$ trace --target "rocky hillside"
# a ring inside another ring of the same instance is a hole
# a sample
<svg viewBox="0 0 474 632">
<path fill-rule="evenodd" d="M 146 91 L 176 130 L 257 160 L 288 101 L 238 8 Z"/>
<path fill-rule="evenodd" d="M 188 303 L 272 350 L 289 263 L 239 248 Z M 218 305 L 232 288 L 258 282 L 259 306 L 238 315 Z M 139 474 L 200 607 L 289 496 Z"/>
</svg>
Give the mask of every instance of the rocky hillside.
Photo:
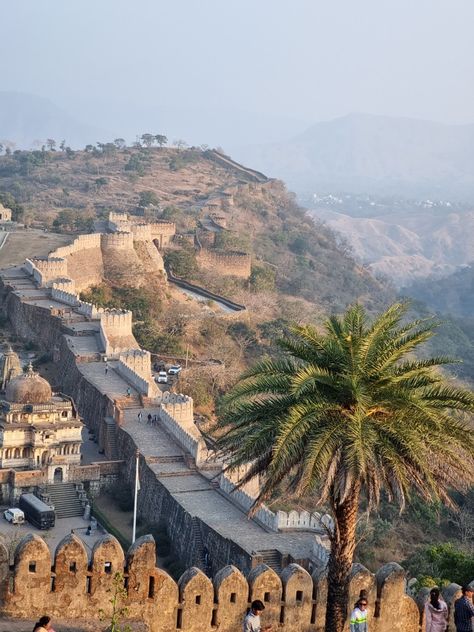
<svg viewBox="0 0 474 632">
<path fill-rule="evenodd" d="M 474 260 L 474 211 L 461 212 L 448 207 L 431 209 L 421 208 L 413 203 L 409 210 L 395 210 L 390 214 L 383 212 L 367 217 L 354 217 L 346 213 L 342 202 L 340 211 L 317 207 L 310 211 L 313 216 L 323 221 L 332 229 L 342 236 L 350 245 L 356 258 L 366 264 L 375 275 L 383 274 L 388 277 L 399 287 L 408 284 L 416 279 L 431 276 L 446 276 L 455 271 L 457 267 L 467 264 Z"/>
<path fill-rule="evenodd" d="M 191 241 L 197 229 L 205 233 L 210 215 L 222 215 L 226 228 L 216 229 L 219 235 L 213 235 L 220 249 L 249 252 L 251 256 L 254 287 L 269 290 L 277 289 L 285 294 L 305 298 L 321 308 L 338 310 L 354 300 L 362 300 L 371 307 L 377 307 L 387 299 L 388 293 L 365 269 L 358 265 L 338 247 L 335 237 L 329 229 L 312 221 L 298 206 L 281 182 L 261 177 L 231 161 L 216 161 L 211 152 L 194 149 L 178 149 L 151 147 L 126 148 L 118 144 L 109 143 L 76 152 L 64 146 L 63 151 L 19 151 L 0 157 L 0 191 L 13 196 L 20 207 L 15 212 L 19 219 L 65 232 L 88 231 L 112 210 L 143 214 L 149 217 L 174 220 L 182 237 L 182 248 Z"/>
</svg>

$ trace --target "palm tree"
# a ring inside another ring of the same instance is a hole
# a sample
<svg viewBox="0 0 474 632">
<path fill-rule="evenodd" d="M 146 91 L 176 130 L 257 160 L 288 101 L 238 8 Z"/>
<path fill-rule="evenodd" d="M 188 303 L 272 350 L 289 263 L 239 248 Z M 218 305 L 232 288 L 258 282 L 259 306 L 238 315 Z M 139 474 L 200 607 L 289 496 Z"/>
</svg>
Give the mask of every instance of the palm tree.
<svg viewBox="0 0 474 632">
<path fill-rule="evenodd" d="M 347 613 L 349 580 L 356 541 L 356 526 L 360 502 L 364 497 L 370 510 L 378 505 L 382 490 L 403 508 L 413 491 L 427 501 L 438 500 L 450 505 L 450 489 L 464 490 L 474 480 L 474 441 L 472 429 L 464 418 L 474 410 L 474 393 L 453 384 L 436 368 L 453 361 L 446 358 L 415 359 L 412 352 L 433 335 L 434 322 L 426 319 L 405 323 L 407 305 L 395 303 L 371 323 L 361 306 L 350 307 L 342 317 L 329 317 L 322 334 L 310 325 L 293 327 L 290 335 L 278 343 L 283 352 L 278 359 L 264 359 L 244 374 L 234 389 L 226 396 L 222 414 L 216 428 L 217 446 L 231 469 L 252 463 L 241 485 L 259 475 L 263 481 L 253 511 L 279 489 L 300 497 L 313 493 L 319 503 L 329 503 L 334 519 L 334 528 L 330 534 L 331 549 L 328 566 L 327 632 L 343 632 Z"/>
</svg>

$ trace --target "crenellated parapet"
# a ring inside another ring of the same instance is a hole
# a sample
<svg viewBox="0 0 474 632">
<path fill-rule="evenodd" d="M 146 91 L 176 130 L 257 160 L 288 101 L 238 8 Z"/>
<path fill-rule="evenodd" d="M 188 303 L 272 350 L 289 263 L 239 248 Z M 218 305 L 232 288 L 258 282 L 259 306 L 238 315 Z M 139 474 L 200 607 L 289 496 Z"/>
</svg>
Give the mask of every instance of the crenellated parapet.
<svg viewBox="0 0 474 632">
<path fill-rule="evenodd" d="M 38 612 L 46 612 L 54 618 L 63 617 L 66 603 L 68 618 L 98 621 L 101 608 L 107 616 L 111 608 L 110 597 L 116 585 L 126 587 L 123 605 L 128 608 L 128 620 L 145 622 L 151 632 L 167 632 L 181 630 L 188 632 L 211 632 L 217 628 L 222 632 L 240 632 L 244 615 L 253 600 L 258 599 L 266 604 L 261 623 L 285 632 L 320 632 L 324 631 L 327 588 L 327 575 L 319 569 L 311 575 L 298 564 L 291 563 L 279 574 L 264 564 L 255 566 L 246 578 L 235 566 L 225 566 L 211 579 L 195 566 L 186 570 L 177 583 L 156 564 L 155 542 L 149 534 L 138 539 L 125 555 L 118 541 L 112 535 L 106 535 L 94 545 L 90 558 L 84 543 L 74 534 L 67 535 L 58 545 L 53 558 L 44 540 L 30 533 L 17 546 L 14 565 L 10 567 L 6 548 L 0 544 L 0 582 L 2 597 L 0 612 L 2 616 L 35 619 Z M 406 573 L 398 564 L 387 564 L 374 575 L 360 565 L 353 565 L 349 588 L 349 604 L 355 603 L 362 590 L 367 597 L 370 630 L 374 632 L 422 632 L 422 610 L 426 597 L 417 602 L 406 594 Z M 460 594 L 460 587 L 453 584 L 442 590 L 452 616 L 453 604 Z"/>
<path fill-rule="evenodd" d="M 109 233 L 101 233 L 101 247 L 104 252 L 111 250 L 133 250 L 133 236 L 131 232 L 121 232 Z"/>
<path fill-rule="evenodd" d="M 145 378 L 150 380 L 152 379 L 151 360 L 151 353 L 142 349 L 130 349 L 119 354 L 119 361 L 128 366 L 138 374 Z"/>
<path fill-rule="evenodd" d="M 45 286 L 49 286 L 56 280 L 63 277 L 67 277 L 67 262 L 65 258 L 59 257 L 37 257 L 31 259 L 31 262 L 36 269 L 41 273 L 41 285 Z"/>
<path fill-rule="evenodd" d="M 133 336 L 132 329 L 132 312 L 124 309 L 103 309 L 97 314 L 100 321 L 99 328 L 99 334 L 105 353 L 111 356 L 116 356 L 121 352 L 138 346 Z"/>
<path fill-rule="evenodd" d="M 183 426 L 194 426 L 193 405 L 193 399 L 186 395 L 167 392 L 163 393 L 162 408 L 166 411 Z"/>
<path fill-rule="evenodd" d="M 131 231 L 133 235 L 133 241 L 150 241 L 152 240 L 150 224 L 131 224 Z"/>
</svg>

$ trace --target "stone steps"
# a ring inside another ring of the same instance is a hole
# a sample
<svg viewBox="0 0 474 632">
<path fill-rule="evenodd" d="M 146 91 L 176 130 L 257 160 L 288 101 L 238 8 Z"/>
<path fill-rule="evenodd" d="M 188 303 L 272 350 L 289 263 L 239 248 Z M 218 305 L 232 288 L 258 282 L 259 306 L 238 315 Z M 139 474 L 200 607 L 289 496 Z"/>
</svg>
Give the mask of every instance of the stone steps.
<svg viewBox="0 0 474 632">
<path fill-rule="evenodd" d="M 82 504 L 77 494 L 75 487 L 73 483 L 61 483 L 57 484 L 48 485 L 46 491 L 49 496 L 51 505 L 54 505 L 57 518 L 77 517 L 83 515 L 84 511 Z"/>
<path fill-rule="evenodd" d="M 258 554 L 262 556 L 263 559 L 262 562 L 274 570 L 278 573 L 280 573 L 282 569 L 281 562 L 281 555 L 279 551 L 275 549 L 263 551 L 258 551 Z"/>
</svg>

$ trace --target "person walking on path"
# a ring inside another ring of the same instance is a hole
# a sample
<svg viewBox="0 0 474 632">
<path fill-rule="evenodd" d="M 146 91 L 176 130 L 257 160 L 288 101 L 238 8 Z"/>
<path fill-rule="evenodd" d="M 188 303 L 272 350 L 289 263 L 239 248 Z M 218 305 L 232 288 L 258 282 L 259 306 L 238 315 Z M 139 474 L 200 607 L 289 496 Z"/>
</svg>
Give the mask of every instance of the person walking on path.
<svg viewBox="0 0 474 632">
<path fill-rule="evenodd" d="M 147 416 L 147 422 L 150 426 L 152 422 L 152 415 L 149 413 Z"/>
<path fill-rule="evenodd" d="M 54 631 L 51 624 L 51 619 L 50 617 L 45 615 L 41 617 L 35 625 L 33 631 L 34 632 L 54 632 Z"/>
<path fill-rule="evenodd" d="M 127 397 L 131 397 L 131 391 L 130 387 L 127 387 L 126 394 L 127 392 Z"/>
<path fill-rule="evenodd" d="M 448 621 L 448 610 L 447 605 L 443 599 L 440 599 L 440 591 L 436 586 L 430 590 L 430 596 L 429 601 L 426 602 L 424 610 L 425 612 L 425 618 L 426 632 L 445 632 Z"/>
<path fill-rule="evenodd" d="M 356 602 L 354 609 L 351 614 L 350 621 L 350 632 L 368 632 L 367 607 L 368 604 L 367 599 L 363 597 Z"/>
<path fill-rule="evenodd" d="M 243 622 L 243 632 L 271 632 L 272 626 L 270 625 L 261 628 L 260 615 L 265 608 L 264 604 L 259 600 L 254 600 L 249 611 L 246 615 Z"/>
<path fill-rule="evenodd" d="M 137 415 L 139 423 L 140 422 L 142 421 L 142 417 L 143 417 L 142 411 L 139 411 L 138 415 Z"/>
<path fill-rule="evenodd" d="M 462 587 L 462 596 L 454 602 L 454 620 L 456 627 L 456 632 L 473 632 L 474 612 L 474 606 L 473 602 L 474 588 L 472 585 Z"/>
<path fill-rule="evenodd" d="M 105 375 L 109 374 L 108 373 L 108 365 L 106 362 L 105 367 Z"/>
</svg>

